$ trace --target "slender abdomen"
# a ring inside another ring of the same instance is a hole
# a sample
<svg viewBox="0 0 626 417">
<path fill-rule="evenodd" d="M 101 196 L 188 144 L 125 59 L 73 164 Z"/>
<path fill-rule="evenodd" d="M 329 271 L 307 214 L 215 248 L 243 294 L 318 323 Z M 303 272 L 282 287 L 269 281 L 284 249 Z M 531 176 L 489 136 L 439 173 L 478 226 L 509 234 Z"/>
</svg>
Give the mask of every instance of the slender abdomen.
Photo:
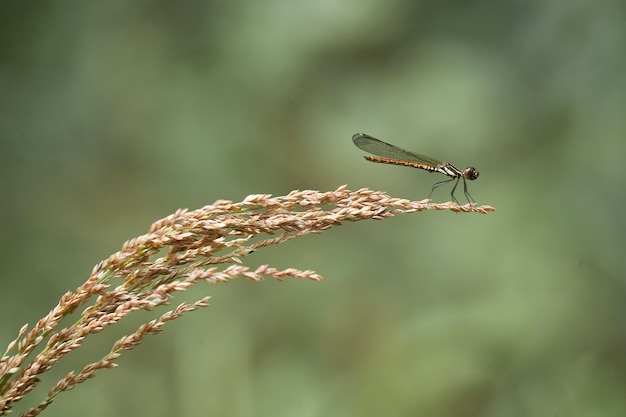
<svg viewBox="0 0 626 417">
<path fill-rule="evenodd" d="M 429 165 L 413 161 L 409 161 L 389 158 L 374 156 L 364 156 L 365 159 L 372 162 L 388 164 L 404 166 L 412 167 L 422 169 L 431 172 L 438 172 L 438 167 L 432 167 Z"/>
</svg>

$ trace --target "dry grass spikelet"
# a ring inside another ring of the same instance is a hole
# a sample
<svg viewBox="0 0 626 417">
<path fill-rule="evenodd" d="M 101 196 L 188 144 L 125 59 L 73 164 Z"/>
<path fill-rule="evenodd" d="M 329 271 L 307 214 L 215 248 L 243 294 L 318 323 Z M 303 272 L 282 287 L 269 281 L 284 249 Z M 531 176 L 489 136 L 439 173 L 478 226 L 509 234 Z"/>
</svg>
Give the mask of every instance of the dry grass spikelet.
<svg viewBox="0 0 626 417">
<path fill-rule="evenodd" d="M 320 233 L 343 222 L 371 219 L 381 220 L 397 214 L 429 210 L 450 210 L 456 212 L 487 213 L 494 210 L 491 206 L 459 205 L 454 203 L 432 204 L 427 200 L 413 201 L 391 197 L 382 192 L 365 189 L 350 191 L 343 186 L 329 193 L 310 190 L 294 191 L 283 197 L 275 197 L 265 194 L 250 195 L 238 203 L 222 200 L 193 211 L 182 209 L 152 224 L 148 233 L 125 242 L 119 251 L 96 265 L 86 282 L 74 291 L 64 294 L 57 305 L 29 330 L 27 324 L 21 328 L 15 340 L 10 342 L 0 361 L 0 415 L 9 414 L 14 406 L 40 382 L 39 376 L 48 370 L 67 354 L 82 346 L 85 338 L 114 324 L 133 311 L 152 309 L 169 303 L 176 292 L 184 291 L 201 281 L 217 284 L 239 277 L 261 282 L 266 276 L 280 280 L 287 278 L 303 278 L 318 281 L 323 278 L 313 271 L 290 268 L 281 270 L 265 265 L 252 270 L 242 264 L 241 258 L 261 248 L 312 233 Z M 57 395 L 96 375 L 99 370 L 117 367 L 115 361 L 122 352 L 138 345 L 147 335 L 159 333 L 167 322 L 179 318 L 182 314 L 207 306 L 209 297 L 204 297 L 193 303 L 185 303 L 138 328 L 136 332 L 116 341 L 107 355 L 77 371 L 72 371 L 51 387 L 46 398 L 36 406 L 25 411 L 22 416 L 35 416 L 47 407 Z M 75 313 L 80 314 L 71 326 L 60 328 L 60 320 Z M 30 359 L 35 349 L 41 350 Z"/>
</svg>

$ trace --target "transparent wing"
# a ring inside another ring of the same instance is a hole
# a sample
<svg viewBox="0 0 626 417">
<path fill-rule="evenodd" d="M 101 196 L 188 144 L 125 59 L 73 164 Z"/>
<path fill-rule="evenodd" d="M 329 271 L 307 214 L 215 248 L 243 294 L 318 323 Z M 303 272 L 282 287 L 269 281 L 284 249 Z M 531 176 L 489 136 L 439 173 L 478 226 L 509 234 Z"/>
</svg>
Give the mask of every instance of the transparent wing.
<svg viewBox="0 0 626 417">
<path fill-rule="evenodd" d="M 441 164 L 442 162 L 436 159 L 420 154 L 409 151 L 387 143 L 363 133 L 357 133 L 351 138 L 356 146 L 364 151 L 374 155 L 386 158 L 424 163 L 434 167 Z"/>
</svg>

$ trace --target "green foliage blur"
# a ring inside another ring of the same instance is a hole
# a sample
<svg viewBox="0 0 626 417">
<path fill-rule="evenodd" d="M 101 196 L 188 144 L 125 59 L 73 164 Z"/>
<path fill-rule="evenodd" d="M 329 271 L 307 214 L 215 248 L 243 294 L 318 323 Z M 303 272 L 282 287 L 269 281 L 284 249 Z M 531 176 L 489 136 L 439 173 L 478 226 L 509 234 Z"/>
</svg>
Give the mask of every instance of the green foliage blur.
<svg viewBox="0 0 626 417">
<path fill-rule="evenodd" d="M 245 259 L 245 264 L 314 269 L 327 280 L 252 283 L 241 279 L 222 286 L 200 286 L 178 297 L 181 302 L 212 294 L 211 306 L 170 323 L 165 331 L 119 359 L 120 365 L 60 396 L 42 416 L 307 416 L 487 416 L 626 416 L 626 279 L 621 261 L 625 254 L 626 54 L 626 3 L 608 0 L 504 1 L 422 0 L 223 1 L 183 2 L 137 0 L 132 2 L 2 2 L 0 6 L 0 213 L 0 346 L 6 346 L 24 323 L 33 324 L 56 304 L 61 295 L 85 282 L 93 265 L 117 251 L 125 240 L 146 233 L 150 224 L 181 207 L 197 208 L 221 198 L 239 201 L 251 193 L 285 194 L 294 189 L 372 188 L 410 199 L 425 199 L 433 182 L 446 178 L 419 170 L 367 163 L 349 138 L 362 131 L 398 146 L 479 170 L 481 177 L 468 185 L 476 202 L 497 207 L 490 215 L 431 212 L 404 215 L 381 222 L 358 222 L 259 251 Z M 47 388 L 68 372 L 100 358 L 115 340 L 155 316 L 141 313 L 99 334 L 42 378 Z M 15 407 L 18 412 L 46 397 L 42 388 Z M 449 201 L 449 189 L 440 188 L 433 196 L 436 201 Z"/>
</svg>

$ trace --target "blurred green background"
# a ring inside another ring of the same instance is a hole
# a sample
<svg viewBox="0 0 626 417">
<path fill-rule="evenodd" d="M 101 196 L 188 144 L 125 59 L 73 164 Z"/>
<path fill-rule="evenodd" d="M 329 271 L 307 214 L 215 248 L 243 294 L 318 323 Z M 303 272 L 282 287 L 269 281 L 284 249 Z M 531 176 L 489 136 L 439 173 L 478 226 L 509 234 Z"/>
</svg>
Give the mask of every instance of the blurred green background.
<svg viewBox="0 0 626 417">
<path fill-rule="evenodd" d="M 126 239 L 145 233 L 151 223 L 181 207 L 197 208 L 221 198 L 239 201 L 251 193 L 285 194 L 294 189 L 374 188 L 408 199 L 424 199 L 439 176 L 417 170 L 366 163 L 349 138 L 356 132 L 365 132 L 402 147 L 445 159 L 460 167 L 475 165 L 482 175 L 469 186 L 476 201 L 498 208 L 487 216 L 427 211 L 386 220 L 355 223 L 258 251 L 245 264 L 314 269 L 327 278 L 324 282 L 297 281 L 253 283 L 241 279 L 218 287 L 200 286 L 178 297 L 177 302 L 212 294 L 211 306 L 174 322 L 120 359 L 120 366 L 60 396 L 43 415 L 52 416 L 568 416 L 626 416 L 626 278 L 623 273 L 626 127 L 626 3 L 617 1 L 437 1 L 376 0 L 139 2 L 3 2 L 0 6 L 0 216 L 4 219 L 0 247 L 0 345 L 6 345 L 26 321 L 32 325 L 55 305 L 63 293 L 84 283 L 93 265 L 118 250 Z M 155 315 L 138 314 L 98 335 L 43 377 L 46 386 L 105 353 L 112 342 Z M 17 412 L 43 398 L 42 389 L 19 404 Z M 433 194 L 436 201 L 448 201 L 449 187 Z"/>
</svg>

